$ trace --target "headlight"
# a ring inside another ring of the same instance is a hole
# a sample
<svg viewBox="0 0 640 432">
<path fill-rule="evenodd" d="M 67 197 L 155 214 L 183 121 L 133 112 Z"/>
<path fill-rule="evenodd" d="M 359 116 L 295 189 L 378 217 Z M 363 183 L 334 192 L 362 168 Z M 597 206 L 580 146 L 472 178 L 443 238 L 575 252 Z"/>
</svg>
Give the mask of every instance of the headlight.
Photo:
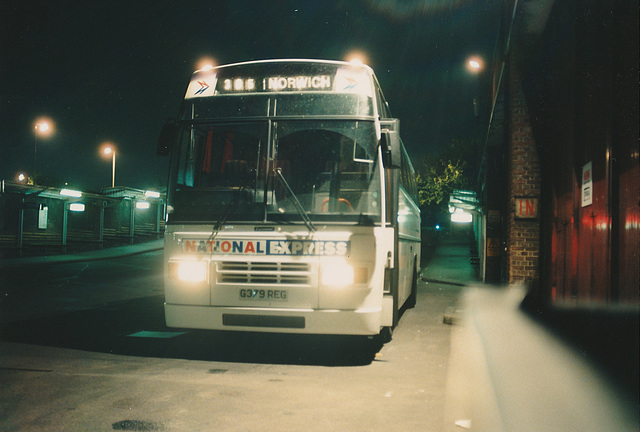
<svg viewBox="0 0 640 432">
<path fill-rule="evenodd" d="M 323 264 L 321 272 L 321 281 L 323 285 L 337 287 L 351 285 L 354 283 L 354 268 L 344 261 L 336 261 Z"/>
<path fill-rule="evenodd" d="M 178 261 L 169 263 L 169 277 L 175 279 L 185 282 L 189 282 L 194 283 L 203 282 L 207 280 L 208 261 L 197 261 Z"/>
</svg>

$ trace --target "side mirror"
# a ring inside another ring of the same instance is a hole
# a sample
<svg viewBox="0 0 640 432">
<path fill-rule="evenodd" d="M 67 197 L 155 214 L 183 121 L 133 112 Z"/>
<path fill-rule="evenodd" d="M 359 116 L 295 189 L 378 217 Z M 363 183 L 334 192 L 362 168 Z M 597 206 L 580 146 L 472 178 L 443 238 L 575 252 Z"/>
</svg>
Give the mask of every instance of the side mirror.
<svg viewBox="0 0 640 432">
<path fill-rule="evenodd" d="M 170 154 L 171 150 L 174 145 L 176 137 L 177 128 L 175 120 L 169 119 L 163 126 L 160 135 L 156 151 L 157 155 L 162 156 L 166 156 Z"/>
<path fill-rule="evenodd" d="M 380 145 L 382 152 L 383 166 L 388 169 L 394 169 L 401 168 L 401 149 L 399 132 L 398 131 L 383 129 L 381 134 Z"/>
</svg>

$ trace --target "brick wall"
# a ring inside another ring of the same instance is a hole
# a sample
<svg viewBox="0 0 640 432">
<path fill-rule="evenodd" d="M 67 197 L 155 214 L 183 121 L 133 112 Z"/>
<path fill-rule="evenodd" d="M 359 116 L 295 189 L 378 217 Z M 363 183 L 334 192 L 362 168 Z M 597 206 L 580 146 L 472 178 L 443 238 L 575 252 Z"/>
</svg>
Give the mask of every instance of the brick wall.
<svg viewBox="0 0 640 432">
<path fill-rule="evenodd" d="M 519 75 L 512 60 L 509 76 L 509 85 L 508 118 L 509 130 L 507 138 L 509 171 L 508 178 L 508 200 L 507 223 L 507 279 L 510 284 L 521 283 L 531 283 L 537 281 L 539 274 L 538 264 L 540 247 L 540 219 L 539 215 L 540 181 L 540 167 L 526 102 Z M 517 211 L 517 203 L 521 204 L 523 198 L 536 205 L 536 212 L 535 217 L 522 218 L 522 213 Z"/>
</svg>

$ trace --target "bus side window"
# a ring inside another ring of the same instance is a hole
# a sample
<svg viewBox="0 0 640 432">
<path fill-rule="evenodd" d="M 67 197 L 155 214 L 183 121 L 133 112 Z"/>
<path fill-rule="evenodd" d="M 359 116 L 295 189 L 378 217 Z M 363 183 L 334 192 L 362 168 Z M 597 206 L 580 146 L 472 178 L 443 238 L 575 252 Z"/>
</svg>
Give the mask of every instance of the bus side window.
<svg viewBox="0 0 640 432">
<path fill-rule="evenodd" d="M 402 149 L 401 166 L 400 184 L 405 190 L 413 199 L 417 201 L 417 185 L 414 171 L 407 153 L 403 145 Z"/>
<path fill-rule="evenodd" d="M 376 88 L 376 99 L 379 117 L 383 119 L 391 118 L 391 115 L 388 106 L 384 97 L 379 87 L 377 85 Z"/>
</svg>

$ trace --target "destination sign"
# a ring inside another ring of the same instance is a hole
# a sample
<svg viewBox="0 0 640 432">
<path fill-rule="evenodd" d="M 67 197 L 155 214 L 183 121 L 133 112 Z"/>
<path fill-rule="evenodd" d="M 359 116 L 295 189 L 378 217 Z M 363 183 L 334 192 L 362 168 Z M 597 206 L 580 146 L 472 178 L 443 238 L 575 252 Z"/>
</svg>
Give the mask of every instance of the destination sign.
<svg viewBox="0 0 640 432">
<path fill-rule="evenodd" d="M 245 239 L 227 240 L 223 239 L 207 240 L 198 240 L 186 239 L 182 241 L 184 253 L 191 253 L 227 254 L 244 255 L 274 255 L 315 256 L 347 256 L 350 246 L 350 241 L 326 241 L 304 240 L 251 240 Z"/>
<path fill-rule="evenodd" d="M 264 78 L 259 82 L 260 88 L 257 87 L 256 79 L 239 77 L 235 78 L 226 78 L 221 81 L 222 89 L 226 92 L 249 92 L 261 90 L 264 91 L 282 91 L 291 90 L 295 91 L 318 90 L 332 90 L 332 77 L 328 75 L 320 75 L 318 76 L 297 76 L 291 77 L 277 76 Z"/>
<path fill-rule="evenodd" d="M 321 71 L 317 74 L 298 73 L 275 75 L 269 75 L 258 72 L 253 74 L 246 71 L 225 71 L 219 72 L 215 70 L 199 71 L 193 77 L 187 90 L 186 98 L 205 97 L 210 96 L 247 93 L 292 92 L 322 92 L 355 93 L 372 96 L 372 85 L 366 70 L 347 68 L 337 68 L 336 73 L 321 73 L 327 71 Z"/>
</svg>

